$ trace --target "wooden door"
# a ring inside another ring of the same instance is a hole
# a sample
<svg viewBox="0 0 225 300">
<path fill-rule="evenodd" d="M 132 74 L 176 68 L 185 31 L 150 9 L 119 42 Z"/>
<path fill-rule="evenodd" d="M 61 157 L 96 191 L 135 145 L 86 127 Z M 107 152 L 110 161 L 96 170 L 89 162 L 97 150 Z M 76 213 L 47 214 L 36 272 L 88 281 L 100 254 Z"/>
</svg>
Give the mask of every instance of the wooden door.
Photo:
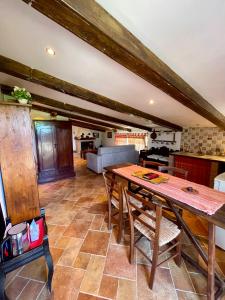
<svg viewBox="0 0 225 300">
<path fill-rule="evenodd" d="M 66 123 L 58 123 L 56 129 L 57 149 L 57 159 L 58 171 L 60 175 L 66 174 L 69 176 L 70 172 L 72 176 L 74 175 L 73 160 L 72 138 L 72 127 L 67 125 L 70 125 Z"/>
<path fill-rule="evenodd" d="M 39 174 L 38 178 L 40 183 L 53 180 L 57 177 L 58 170 L 57 161 L 57 149 L 56 130 L 54 124 L 53 124 L 49 122 L 41 122 L 37 121 L 39 122 L 35 122 L 36 133 L 37 145 L 38 167 Z"/>
</svg>

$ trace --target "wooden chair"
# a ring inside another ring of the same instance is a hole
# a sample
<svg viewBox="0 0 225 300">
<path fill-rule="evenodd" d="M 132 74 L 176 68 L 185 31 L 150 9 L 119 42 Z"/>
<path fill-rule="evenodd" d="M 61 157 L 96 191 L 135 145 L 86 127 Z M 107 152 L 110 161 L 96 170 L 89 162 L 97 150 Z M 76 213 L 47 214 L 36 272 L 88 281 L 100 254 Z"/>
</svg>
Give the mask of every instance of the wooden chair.
<svg viewBox="0 0 225 300">
<path fill-rule="evenodd" d="M 155 203 L 153 203 L 129 191 L 125 187 L 124 191 L 127 203 L 130 225 L 130 232 L 131 236 L 130 243 L 130 262 L 133 263 L 134 259 L 134 247 L 136 247 L 152 264 L 149 282 L 149 286 L 152 290 L 153 286 L 156 269 L 159 266 L 170 259 L 174 258 L 177 265 L 180 266 L 181 262 L 181 237 L 182 231 L 178 227 L 178 226 L 169 220 L 162 216 L 162 209 L 160 197 L 156 203 L 157 198 L 157 196 L 154 197 Z M 144 251 L 139 248 L 137 243 L 144 235 L 150 242 L 153 250 L 152 259 Z M 169 257 L 166 256 L 164 260 L 159 262 L 159 258 L 167 253 L 173 249 L 174 253 L 170 253 Z M 135 229 L 138 230 L 141 235 L 135 241 L 134 232 Z M 131 197 L 141 204 L 141 208 L 137 206 L 131 201 Z"/>
<path fill-rule="evenodd" d="M 111 223 L 112 217 L 118 214 L 118 222 L 117 224 L 119 228 L 119 230 L 117 238 L 117 242 L 120 243 L 123 236 L 124 229 L 125 227 L 125 223 L 128 219 L 128 210 L 127 206 L 126 199 L 123 192 L 123 185 L 121 182 L 117 182 L 112 176 L 112 175 L 104 171 L 103 174 L 106 190 L 108 202 L 108 228 L 110 231 L 112 227 Z M 134 199 L 132 199 L 134 203 L 138 206 L 141 204 Z M 112 208 L 113 205 L 113 210 Z"/>
<path fill-rule="evenodd" d="M 187 179 L 188 173 L 188 171 L 181 168 L 172 167 L 168 166 L 160 166 L 159 165 L 158 170 L 163 173 L 167 173 L 171 175 L 185 179 Z"/>
<path fill-rule="evenodd" d="M 165 164 L 157 162 L 145 160 L 142 161 L 142 166 L 146 168 L 158 169 L 158 168 L 162 166 L 166 166 Z"/>
</svg>

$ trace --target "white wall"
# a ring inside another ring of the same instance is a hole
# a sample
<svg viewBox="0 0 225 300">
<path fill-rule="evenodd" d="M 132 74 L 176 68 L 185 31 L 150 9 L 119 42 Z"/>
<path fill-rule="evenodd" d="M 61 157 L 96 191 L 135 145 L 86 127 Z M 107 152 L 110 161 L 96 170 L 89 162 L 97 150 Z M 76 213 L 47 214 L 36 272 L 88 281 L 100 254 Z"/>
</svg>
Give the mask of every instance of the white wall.
<svg viewBox="0 0 225 300">
<path fill-rule="evenodd" d="M 95 147 L 99 148 L 98 147 L 102 144 L 102 132 L 100 132 L 93 130 L 83 128 L 75 126 L 72 126 L 72 135 L 73 147 L 73 151 L 76 151 L 76 146 L 75 137 L 80 137 L 83 132 L 85 136 L 89 134 L 87 133 L 91 133 L 90 137 L 91 135 L 93 138 L 93 133 L 99 133 L 99 138 L 96 138 L 94 142 Z"/>
<path fill-rule="evenodd" d="M 108 138 L 107 136 L 107 132 L 103 132 L 102 137 L 102 144 L 103 146 L 108 147 L 115 146 L 115 132 L 112 132 L 112 138 Z"/>
<path fill-rule="evenodd" d="M 180 150 L 181 144 L 181 132 L 176 132 L 175 135 L 175 143 L 173 144 L 169 142 L 160 142 L 162 141 L 166 141 L 173 140 L 173 136 L 174 132 L 170 133 L 163 132 L 163 129 L 160 134 L 157 132 L 158 137 L 157 135 L 156 141 L 152 140 L 150 136 L 151 134 L 151 133 L 149 134 L 148 147 L 149 148 L 153 147 L 158 148 L 164 146 L 175 151 L 178 150 Z M 157 130 L 158 132 L 158 129 Z"/>
<path fill-rule="evenodd" d="M 175 135 L 175 142 L 176 143 L 172 144 L 168 142 L 168 144 L 164 142 L 164 143 L 159 142 L 157 143 L 152 140 L 150 136 L 152 132 L 148 132 L 147 141 L 148 141 L 147 145 L 148 149 L 152 147 L 160 147 L 165 146 L 175 151 L 176 150 L 180 150 L 181 142 L 181 132 L 176 132 Z M 107 132 L 104 132 L 102 135 L 102 142 L 103 146 L 114 146 L 115 144 L 115 134 L 116 133 L 112 132 L 112 138 L 108 138 L 107 136 Z M 161 130 L 160 136 L 159 134 L 156 139 L 157 140 L 161 141 L 166 140 L 172 140 L 173 136 L 172 133 L 167 133 L 162 131 L 168 131 L 168 129 L 162 128 L 156 128 L 157 131 Z M 146 131 L 137 129 L 132 129 L 132 132 L 135 132 L 146 133 Z M 125 132 L 123 131 L 117 131 L 120 133 Z"/>
</svg>

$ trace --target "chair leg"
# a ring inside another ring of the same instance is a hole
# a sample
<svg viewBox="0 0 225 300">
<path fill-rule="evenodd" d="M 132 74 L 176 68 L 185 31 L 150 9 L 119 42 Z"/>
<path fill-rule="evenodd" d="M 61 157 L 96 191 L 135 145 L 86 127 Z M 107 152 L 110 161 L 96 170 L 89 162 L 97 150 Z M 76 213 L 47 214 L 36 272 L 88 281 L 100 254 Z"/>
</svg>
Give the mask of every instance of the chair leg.
<svg viewBox="0 0 225 300">
<path fill-rule="evenodd" d="M 177 246 L 176 247 L 177 256 L 174 258 L 174 260 L 177 266 L 180 267 L 181 265 L 181 250 L 182 246 L 181 242 L 182 236 L 182 231 L 178 237 L 177 237 L 176 241 L 179 242 Z"/>
<path fill-rule="evenodd" d="M 149 285 L 150 289 L 153 289 L 154 280 L 157 266 L 158 261 L 159 249 L 157 242 L 156 244 L 155 242 L 153 248 L 152 263 L 150 277 L 149 281 Z"/>
<path fill-rule="evenodd" d="M 52 280 L 54 269 L 52 257 L 49 249 L 49 245 L 48 240 L 44 240 L 43 246 L 44 248 L 44 252 L 45 258 L 48 268 L 48 276 L 47 285 L 50 292 L 51 292 Z"/>
<path fill-rule="evenodd" d="M 112 226 L 111 225 L 111 217 L 112 211 L 111 202 L 112 201 L 108 200 L 108 230 L 111 230 Z"/>
<path fill-rule="evenodd" d="M 130 225 L 130 263 L 133 264 L 134 262 L 134 230 L 133 226 Z"/>
<path fill-rule="evenodd" d="M 119 218 L 118 222 L 119 228 L 117 239 L 117 243 L 120 244 L 121 242 L 122 237 L 123 233 L 123 226 L 124 228 L 123 223 L 124 222 L 123 211 L 122 213 L 120 209 L 119 212 Z"/>
</svg>

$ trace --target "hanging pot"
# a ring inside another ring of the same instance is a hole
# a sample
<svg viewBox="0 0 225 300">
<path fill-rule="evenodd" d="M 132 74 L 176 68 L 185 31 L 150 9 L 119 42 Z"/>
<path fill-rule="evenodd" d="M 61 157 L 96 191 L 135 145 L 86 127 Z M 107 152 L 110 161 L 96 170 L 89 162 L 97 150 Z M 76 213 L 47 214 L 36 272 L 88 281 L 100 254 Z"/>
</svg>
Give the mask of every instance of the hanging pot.
<svg viewBox="0 0 225 300">
<path fill-rule="evenodd" d="M 157 137 L 157 135 L 155 129 L 154 129 L 150 136 L 154 141 Z"/>
</svg>

